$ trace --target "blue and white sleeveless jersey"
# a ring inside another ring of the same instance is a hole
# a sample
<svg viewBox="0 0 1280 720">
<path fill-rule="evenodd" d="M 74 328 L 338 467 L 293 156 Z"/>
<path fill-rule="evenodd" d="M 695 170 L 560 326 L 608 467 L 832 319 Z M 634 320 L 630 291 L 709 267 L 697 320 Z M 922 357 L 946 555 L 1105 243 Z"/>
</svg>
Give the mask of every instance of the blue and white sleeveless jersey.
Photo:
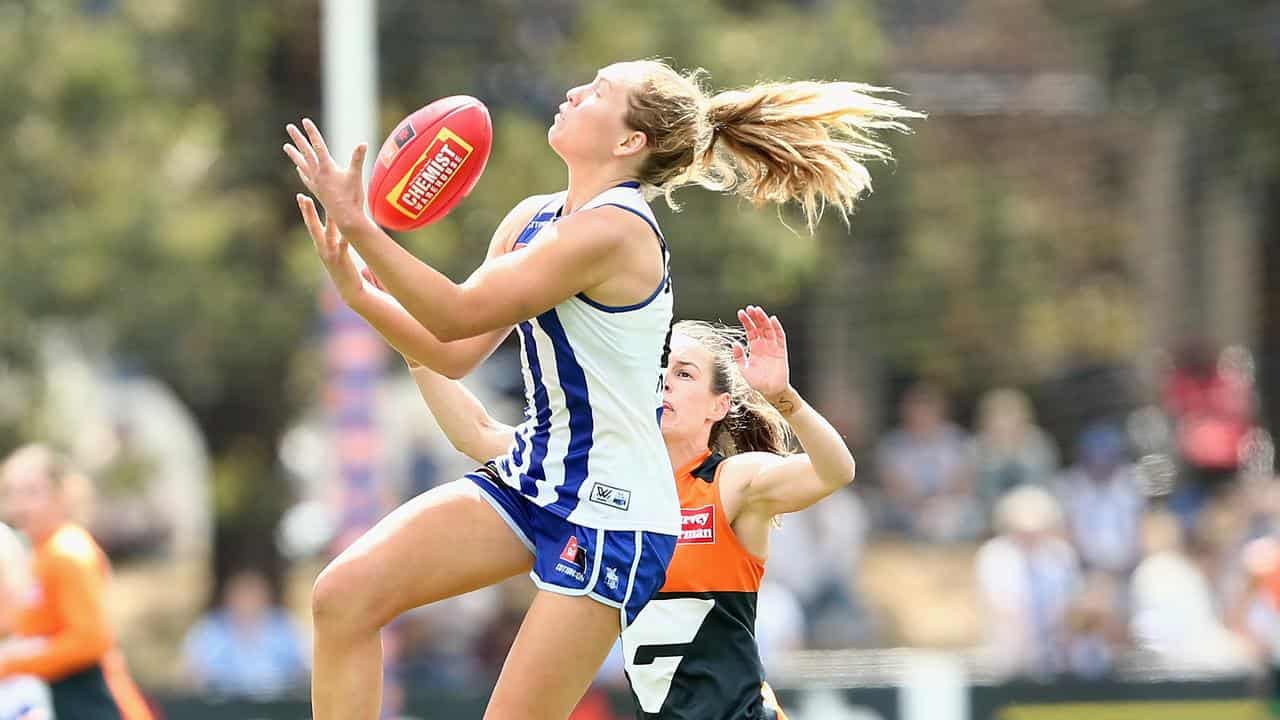
<svg viewBox="0 0 1280 720">
<path fill-rule="evenodd" d="M 608 530 L 648 531 L 675 535 L 679 533 L 679 505 L 672 470 L 659 427 L 664 354 L 672 319 L 673 299 L 667 272 L 648 299 L 626 307 L 605 306 L 580 293 L 532 319 L 518 324 L 526 398 L 525 420 L 517 427 L 510 451 L 494 463 L 503 481 L 534 503 L 574 524 Z M 576 212 L 610 205 L 638 215 L 652 227 L 666 263 L 669 255 L 653 214 L 637 183 L 626 183 L 601 193 Z M 516 246 L 537 242 L 540 233 L 560 217 L 566 193 L 553 195 L 518 236 Z"/>
</svg>

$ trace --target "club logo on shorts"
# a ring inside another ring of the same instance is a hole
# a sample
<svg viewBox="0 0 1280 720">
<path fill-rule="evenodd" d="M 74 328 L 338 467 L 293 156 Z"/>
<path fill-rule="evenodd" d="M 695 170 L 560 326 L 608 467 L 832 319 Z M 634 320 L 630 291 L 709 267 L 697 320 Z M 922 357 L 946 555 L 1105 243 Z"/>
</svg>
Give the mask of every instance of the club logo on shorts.
<svg viewBox="0 0 1280 720">
<path fill-rule="evenodd" d="M 456 175 L 473 151 L 473 147 L 446 127 L 441 129 L 431 144 L 386 196 L 386 200 L 399 211 L 415 221 L 439 195 Z"/>
<path fill-rule="evenodd" d="M 708 505 L 697 508 L 681 508 L 682 523 L 681 534 L 677 544 L 715 544 L 715 505 Z"/>
<path fill-rule="evenodd" d="M 625 511 L 629 509 L 630 499 L 630 491 L 595 482 L 590 493 L 590 500 L 598 504 Z"/>
<path fill-rule="evenodd" d="M 618 589 L 619 581 L 619 577 L 617 569 L 613 567 L 606 567 L 605 570 L 606 574 L 605 583 L 608 588 L 615 591 Z"/>
</svg>

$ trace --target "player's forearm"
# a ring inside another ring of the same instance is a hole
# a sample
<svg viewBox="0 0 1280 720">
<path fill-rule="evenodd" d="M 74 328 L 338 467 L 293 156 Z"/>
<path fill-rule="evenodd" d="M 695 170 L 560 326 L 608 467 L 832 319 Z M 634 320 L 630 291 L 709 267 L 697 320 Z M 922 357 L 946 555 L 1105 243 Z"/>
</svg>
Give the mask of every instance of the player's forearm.
<svg viewBox="0 0 1280 720">
<path fill-rule="evenodd" d="M 449 379 L 425 367 L 411 368 L 411 373 L 425 402 L 454 448 L 478 462 L 483 462 L 497 457 L 507 451 L 514 432 L 513 428 L 493 418 L 475 395 L 458 381 Z"/>
<path fill-rule="evenodd" d="M 89 668 L 100 662 L 110 649 L 111 641 L 109 634 L 98 630 L 76 630 L 72 629 L 51 637 L 47 643 L 32 649 L 7 655 L 0 662 L 0 672 L 5 676 L 24 674 L 34 675 L 48 681 L 54 681 Z"/>
<path fill-rule="evenodd" d="M 462 378 L 483 361 L 492 347 L 481 339 L 472 338 L 451 342 L 443 342 L 414 318 L 391 296 L 366 284 L 364 290 L 354 297 L 345 298 L 350 307 L 359 314 L 402 355 L 448 378 Z"/>
<path fill-rule="evenodd" d="M 826 486 L 837 487 L 849 484 L 853 481 L 856 469 L 854 458 L 844 439 L 828 420 L 813 408 L 791 387 L 779 397 L 773 400 L 773 404 L 786 419 L 797 440 L 807 455 L 820 482 Z"/>
<path fill-rule="evenodd" d="M 459 319 L 464 317 L 466 308 L 462 307 L 462 289 L 447 277 L 419 259 L 397 243 L 370 220 L 357 225 L 342 228 L 344 234 L 388 291 L 410 316 L 443 342 L 469 337 Z"/>
</svg>

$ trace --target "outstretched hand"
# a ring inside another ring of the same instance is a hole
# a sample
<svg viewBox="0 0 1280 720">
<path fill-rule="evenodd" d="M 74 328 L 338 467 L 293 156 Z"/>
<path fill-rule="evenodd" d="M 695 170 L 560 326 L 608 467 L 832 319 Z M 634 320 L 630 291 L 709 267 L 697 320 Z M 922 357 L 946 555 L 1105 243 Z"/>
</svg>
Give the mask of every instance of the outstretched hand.
<svg viewBox="0 0 1280 720">
<path fill-rule="evenodd" d="M 303 118 L 302 123 L 305 133 L 292 123 L 285 127 L 293 142 L 284 144 L 283 150 L 295 165 L 300 179 L 324 207 L 329 226 L 336 223 L 338 230 L 348 231 L 362 223 L 371 222 L 364 213 L 365 193 L 363 177 L 363 166 L 368 147 L 365 143 L 357 145 L 346 168 L 339 167 L 332 156 L 318 127 L 309 119 Z"/>
<path fill-rule="evenodd" d="M 312 238 L 317 253 L 341 296 L 349 302 L 363 290 L 363 282 L 361 274 L 349 250 L 349 245 L 331 216 L 326 223 L 321 221 L 314 200 L 303 194 L 298 194 L 296 198 L 305 224 Z"/>
<path fill-rule="evenodd" d="M 757 305 L 738 310 L 738 318 L 746 332 L 747 344 L 745 348 L 740 344 L 735 344 L 733 348 L 734 358 L 744 377 L 752 388 L 759 392 L 771 403 L 779 402 L 790 388 L 788 358 L 785 333 L 777 317 L 768 315 Z"/>
</svg>

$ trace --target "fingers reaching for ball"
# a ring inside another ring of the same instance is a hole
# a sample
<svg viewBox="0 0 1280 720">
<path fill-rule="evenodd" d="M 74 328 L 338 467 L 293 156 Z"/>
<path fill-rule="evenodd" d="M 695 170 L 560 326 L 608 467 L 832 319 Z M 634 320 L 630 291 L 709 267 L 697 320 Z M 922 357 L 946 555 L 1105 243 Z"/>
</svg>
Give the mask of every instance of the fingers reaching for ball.
<svg viewBox="0 0 1280 720">
<path fill-rule="evenodd" d="M 337 165 L 318 127 L 309 119 L 303 118 L 301 128 L 291 122 L 285 129 L 291 141 L 283 145 L 283 151 L 293 163 L 303 184 L 325 208 L 328 224 L 343 228 L 351 229 L 366 221 L 364 206 L 363 166 L 368 145 L 363 143 L 357 145 L 352 154 L 350 164 L 344 168 Z"/>
</svg>

